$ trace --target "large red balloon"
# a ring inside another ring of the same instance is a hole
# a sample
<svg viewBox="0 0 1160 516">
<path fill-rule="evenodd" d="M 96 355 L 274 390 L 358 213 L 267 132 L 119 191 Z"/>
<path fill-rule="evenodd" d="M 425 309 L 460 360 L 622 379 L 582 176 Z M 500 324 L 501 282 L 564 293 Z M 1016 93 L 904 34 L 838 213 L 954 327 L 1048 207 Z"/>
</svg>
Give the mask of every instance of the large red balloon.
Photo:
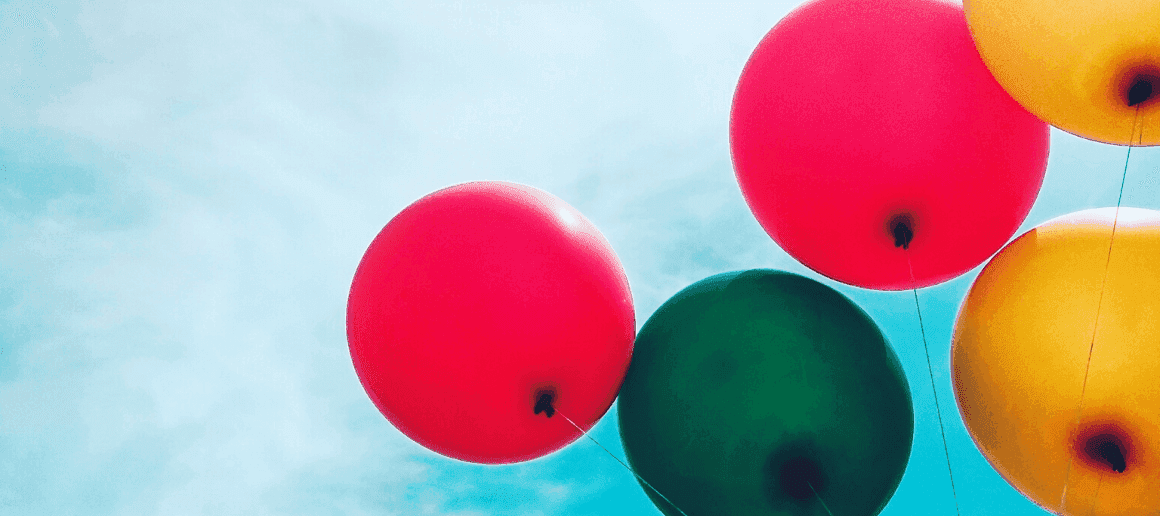
<svg viewBox="0 0 1160 516">
<path fill-rule="evenodd" d="M 784 250 L 810 268 L 842 283 L 882 290 L 910 289 L 939 283 L 968 271 L 998 250 L 1017 231 L 1037 196 L 1047 165 L 1049 127 L 1024 110 L 996 82 L 976 51 L 961 6 L 934 0 L 818 0 L 807 3 L 784 18 L 761 41 L 743 70 L 733 101 L 730 129 L 733 162 L 743 195 L 763 228 Z M 913 262 L 913 282 L 907 258 Z"/>
<path fill-rule="evenodd" d="M 510 463 L 536 458 L 561 448 L 581 436 L 556 410 L 587 430 L 608 410 L 620 387 L 630 361 L 636 324 L 627 277 L 608 242 L 580 213 L 560 199 L 533 187 L 501 182 L 474 182 L 443 189 L 418 200 L 392 219 L 370 245 L 354 276 L 348 302 L 347 335 L 355 370 L 376 407 L 403 433 L 433 451 L 461 460 L 482 463 Z"/>
</svg>

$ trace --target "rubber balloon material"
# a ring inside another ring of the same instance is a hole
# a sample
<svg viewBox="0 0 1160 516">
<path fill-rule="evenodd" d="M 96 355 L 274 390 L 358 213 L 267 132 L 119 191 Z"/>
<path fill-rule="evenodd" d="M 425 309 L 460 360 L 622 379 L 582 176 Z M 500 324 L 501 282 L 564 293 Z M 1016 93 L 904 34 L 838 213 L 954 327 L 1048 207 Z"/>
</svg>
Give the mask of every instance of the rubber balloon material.
<svg viewBox="0 0 1160 516">
<path fill-rule="evenodd" d="M 984 457 L 1016 489 L 1038 505 L 1056 514 L 1098 516 L 1160 514 L 1160 493 L 1155 484 L 1160 475 L 1160 392 L 1154 388 L 1160 369 L 1160 296 L 1160 211 L 1121 207 L 1112 242 L 1114 207 L 1077 212 L 1049 221 L 1020 236 L 994 257 L 975 280 L 962 305 L 953 333 L 952 372 L 955 394 L 965 426 Z"/>
<path fill-rule="evenodd" d="M 1160 145 L 1160 22 L 1160 2 L 1133 0 L 963 0 L 967 20 L 978 49 L 992 73 L 1014 98 L 1036 115 L 1059 128 L 1088 139 L 1115 144 Z"/>
<path fill-rule="evenodd" d="M 630 362 L 636 324 L 627 278 L 609 243 L 587 219 L 559 198 L 531 187 L 505 182 L 475 182 L 450 187 L 424 197 L 395 216 L 369 246 L 353 278 L 347 310 L 347 335 L 354 367 L 368 395 L 385 417 L 411 439 L 442 455 L 476 463 L 510 463 L 537 458 L 565 446 L 582 435 L 555 412 L 561 412 L 587 430 L 610 408 Z"/>
<path fill-rule="evenodd" d="M 1049 126 L 1023 109 L 996 83 L 975 49 L 960 6 L 933 0 L 820 0 L 806 3 L 785 17 L 763 38 L 744 67 L 733 100 L 730 137 L 734 168 L 743 196 L 762 227 L 786 252 L 814 271 L 846 284 L 873 289 L 896 290 L 930 286 L 953 278 L 980 264 L 1005 244 L 1025 219 L 1039 191 L 1047 165 Z"/>
<path fill-rule="evenodd" d="M 801 276 L 769 269 L 715 275 L 689 286 L 664 303 L 644 325 L 637 338 L 635 354 L 619 398 L 618 414 L 625 453 L 636 472 L 688 515 L 725 514 L 733 516 L 825 514 L 822 503 L 835 515 L 874 515 L 883 508 L 898 486 L 909 458 L 913 435 L 913 411 L 907 379 L 893 350 L 871 318 L 836 290 Z M 668 516 L 680 516 L 680 512 L 646 488 L 655 505 Z"/>
</svg>

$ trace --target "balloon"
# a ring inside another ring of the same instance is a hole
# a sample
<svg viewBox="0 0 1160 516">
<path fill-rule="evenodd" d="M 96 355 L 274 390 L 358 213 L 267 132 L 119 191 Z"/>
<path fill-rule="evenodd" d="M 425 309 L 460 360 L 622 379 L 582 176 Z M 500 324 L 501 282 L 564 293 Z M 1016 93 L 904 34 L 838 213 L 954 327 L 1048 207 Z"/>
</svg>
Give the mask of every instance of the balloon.
<svg viewBox="0 0 1160 516">
<path fill-rule="evenodd" d="M 1012 236 L 1028 213 L 1041 186 L 1047 164 L 1049 127 L 1019 106 L 992 77 L 975 51 L 960 6 L 933 0 L 817 0 L 799 7 L 774 27 L 759 44 L 743 70 L 733 100 L 730 135 L 734 167 L 744 197 L 762 227 L 786 252 L 814 271 L 844 283 L 872 289 L 895 290 L 928 286 L 953 278 L 983 262 Z"/>
<path fill-rule="evenodd" d="M 1160 392 L 1154 385 L 1160 374 L 1160 223 L 1160 212 L 1121 207 L 1109 260 L 1114 208 L 1079 211 L 1050 221 L 1020 236 L 994 257 L 976 279 L 962 305 L 953 334 L 952 371 L 955 393 L 964 424 L 981 452 L 1005 480 L 1039 506 L 1060 515 L 1127 515 L 1160 514 Z M 1066 481 L 1066 507 L 1062 502 Z"/>
<path fill-rule="evenodd" d="M 834 289 L 797 275 L 767 269 L 718 274 L 693 284 L 669 299 L 651 316 L 638 335 L 634 357 L 619 397 L 620 431 L 626 454 L 636 472 L 688 515 L 824 514 L 822 504 L 835 515 L 876 515 L 895 491 L 907 464 L 913 437 L 913 415 L 909 387 L 900 363 L 882 333 L 868 315 Z M 667 516 L 681 516 L 671 505 L 646 488 L 655 505 Z"/>
<path fill-rule="evenodd" d="M 446 188 L 418 200 L 393 218 L 371 243 L 354 276 L 348 301 L 347 332 L 354 367 L 368 395 L 385 417 L 411 439 L 442 455 L 475 463 L 510 463 L 537 458 L 563 447 L 582 434 L 556 414 L 556 410 L 587 430 L 611 407 L 631 358 L 636 323 L 626 275 L 608 242 L 588 220 L 561 199 L 532 187 L 502 182 L 473 182 Z"/>
<path fill-rule="evenodd" d="M 1057 127 L 1085 138 L 1114 144 L 1129 144 L 1135 131 L 1137 144 L 1160 145 L 1160 2 L 1147 0 L 963 0 L 968 24 L 982 58 L 996 78 L 1016 100 L 1036 115 Z"/>
</svg>

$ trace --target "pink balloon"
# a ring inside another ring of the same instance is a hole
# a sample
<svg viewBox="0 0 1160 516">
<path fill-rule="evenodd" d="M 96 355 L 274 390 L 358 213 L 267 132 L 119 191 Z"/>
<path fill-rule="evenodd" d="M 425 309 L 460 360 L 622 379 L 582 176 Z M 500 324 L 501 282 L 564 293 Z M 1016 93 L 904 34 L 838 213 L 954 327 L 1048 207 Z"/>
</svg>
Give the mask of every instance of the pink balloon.
<svg viewBox="0 0 1160 516">
<path fill-rule="evenodd" d="M 980 264 L 1005 244 L 1026 217 L 1040 189 L 1047 163 L 1049 126 L 1023 109 L 996 82 L 976 51 L 960 5 L 932 0 L 817 0 L 803 5 L 779 22 L 760 42 L 743 71 L 734 96 L 730 127 L 733 162 L 743 195 L 760 224 L 783 249 L 811 269 L 840 282 L 872 289 L 893 290 L 930 286 L 953 278 Z"/>
<path fill-rule="evenodd" d="M 613 403 L 631 360 L 636 320 L 626 274 L 608 242 L 584 216 L 562 200 L 536 188 L 512 183 L 486 181 L 455 185 L 421 198 L 394 217 L 370 244 L 353 278 L 347 308 L 347 334 L 353 365 L 369 397 L 390 422 L 413 440 L 442 455 L 478 463 L 510 463 L 533 459 L 561 448 L 582 435 L 558 411 L 586 430 L 595 424 Z"/>
</svg>

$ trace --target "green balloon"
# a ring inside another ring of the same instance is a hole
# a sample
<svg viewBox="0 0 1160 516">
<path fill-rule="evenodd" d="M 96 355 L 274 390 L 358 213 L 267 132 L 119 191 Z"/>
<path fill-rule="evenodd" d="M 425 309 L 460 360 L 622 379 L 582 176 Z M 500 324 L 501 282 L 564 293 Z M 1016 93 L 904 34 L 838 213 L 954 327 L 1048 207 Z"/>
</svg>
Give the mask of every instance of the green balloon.
<svg viewBox="0 0 1160 516">
<path fill-rule="evenodd" d="M 640 476 L 689 516 L 820 515 L 878 515 L 896 489 L 907 465 L 913 438 L 913 411 L 908 383 L 897 356 L 871 318 L 842 294 L 814 280 L 781 271 L 752 270 L 715 275 L 689 286 L 662 305 L 644 325 L 637 338 L 631 364 L 618 398 L 620 433 L 629 462 Z M 642 486 L 659 509 L 668 516 L 682 515 L 649 488 Z"/>
</svg>

